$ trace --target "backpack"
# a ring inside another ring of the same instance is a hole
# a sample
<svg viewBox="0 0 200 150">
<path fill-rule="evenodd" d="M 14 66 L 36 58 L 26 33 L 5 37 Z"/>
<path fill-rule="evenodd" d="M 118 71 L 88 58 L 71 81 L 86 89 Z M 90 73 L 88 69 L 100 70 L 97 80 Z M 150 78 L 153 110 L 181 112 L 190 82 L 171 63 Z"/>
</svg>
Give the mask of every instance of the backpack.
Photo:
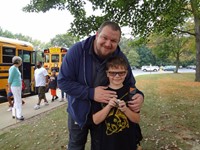
<svg viewBox="0 0 200 150">
<path fill-rule="evenodd" d="M 26 89 L 26 86 L 24 80 L 22 80 L 22 91 Z"/>
</svg>

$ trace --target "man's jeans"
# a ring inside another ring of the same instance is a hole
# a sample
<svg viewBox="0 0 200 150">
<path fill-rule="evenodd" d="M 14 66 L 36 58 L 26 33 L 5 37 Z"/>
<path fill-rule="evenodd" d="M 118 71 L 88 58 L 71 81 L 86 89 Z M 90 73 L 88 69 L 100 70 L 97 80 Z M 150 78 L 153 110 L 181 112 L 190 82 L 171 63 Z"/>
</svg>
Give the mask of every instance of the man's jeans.
<svg viewBox="0 0 200 150">
<path fill-rule="evenodd" d="M 91 139 L 91 150 L 99 150 L 100 145 L 99 137 L 98 126 L 95 125 L 92 120 L 92 117 L 88 117 L 88 119 L 86 125 L 82 128 L 80 128 L 78 124 L 71 118 L 70 114 L 68 114 L 68 123 L 69 137 L 68 150 L 83 150 L 85 149 L 85 145 L 87 141 L 88 132 L 90 131 Z"/>
</svg>

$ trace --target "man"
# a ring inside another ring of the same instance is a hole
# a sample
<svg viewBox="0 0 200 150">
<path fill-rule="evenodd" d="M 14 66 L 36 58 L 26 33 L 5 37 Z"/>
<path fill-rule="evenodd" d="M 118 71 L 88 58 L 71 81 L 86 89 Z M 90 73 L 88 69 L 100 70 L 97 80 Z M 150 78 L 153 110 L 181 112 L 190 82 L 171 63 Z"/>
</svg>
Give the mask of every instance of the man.
<svg viewBox="0 0 200 150">
<path fill-rule="evenodd" d="M 116 93 L 114 91 L 104 90 L 108 87 L 101 85 L 107 85 L 107 79 L 105 70 L 105 66 L 107 59 L 113 56 L 119 56 L 123 57 L 127 60 L 125 56 L 121 51 L 118 45 L 120 41 L 121 35 L 121 30 L 119 26 L 115 22 L 107 21 L 102 24 L 99 29 L 95 36 L 92 36 L 83 41 L 77 43 L 72 46 L 64 57 L 58 77 L 58 85 L 61 90 L 67 93 L 68 97 L 68 119 L 69 139 L 68 150 L 84 150 L 85 144 L 87 140 L 88 131 L 90 130 L 91 138 L 91 150 L 97 150 L 99 146 L 98 139 L 96 136 L 95 126 L 92 120 L 91 107 L 91 103 L 93 100 L 102 103 L 108 103 L 111 98 L 116 97 Z M 129 102 L 129 106 L 133 111 L 138 112 L 140 109 L 143 102 L 143 94 L 138 89 L 136 94 L 131 98 L 135 100 Z M 128 67 L 129 72 L 124 82 L 127 86 L 135 87 L 135 80 L 132 74 L 130 66 Z"/>
<path fill-rule="evenodd" d="M 41 100 L 44 99 L 44 104 L 47 105 L 48 105 L 48 101 L 47 101 L 45 93 L 46 89 L 46 87 L 48 84 L 48 74 L 47 70 L 43 67 L 42 66 L 42 62 L 38 61 L 40 62 L 37 62 L 37 66 L 36 64 L 37 70 L 36 68 L 34 72 L 34 76 L 33 83 L 35 80 L 35 84 L 36 90 L 38 93 L 38 102 L 34 107 L 35 110 L 39 109 L 40 107 Z"/>
</svg>

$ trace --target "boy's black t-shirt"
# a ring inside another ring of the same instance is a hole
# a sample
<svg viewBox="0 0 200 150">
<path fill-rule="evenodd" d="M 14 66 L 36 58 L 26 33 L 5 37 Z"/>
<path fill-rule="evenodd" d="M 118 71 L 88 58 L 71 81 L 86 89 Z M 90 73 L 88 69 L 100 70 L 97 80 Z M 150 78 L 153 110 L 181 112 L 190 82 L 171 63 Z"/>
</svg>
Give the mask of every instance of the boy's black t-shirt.
<svg viewBox="0 0 200 150">
<path fill-rule="evenodd" d="M 100 124 L 99 133 L 101 138 L 100 141 L 101 145 L 100 143 L 101 150 L 136 150 L 136 139 L 135 126 L 136 124 L 132 122 L 127 118 L 125 114 L 120 111 L 120 110 L 116 108 L 112 108 L 111 110 L 104 121 Z M 129 87 L 123 86 L 125 87 L 119 88 L 121 89 L 116 90 L 109 88 L 107 89 L 109 90 L 117 91 L 118 99 L 124 100 L 125 102 L 129 101 Z M 97 112 L 102 109 L 103 105 L 99 104 L 101 103 L 94 102 L 93 109 L 93 114 Z"/>
<path fill-rule="evenodd" d="M 56 90 L 57 86 L 57 76 L 50 76 L 50 79 L 49 88 L 52 89 Z"/>
</svg>

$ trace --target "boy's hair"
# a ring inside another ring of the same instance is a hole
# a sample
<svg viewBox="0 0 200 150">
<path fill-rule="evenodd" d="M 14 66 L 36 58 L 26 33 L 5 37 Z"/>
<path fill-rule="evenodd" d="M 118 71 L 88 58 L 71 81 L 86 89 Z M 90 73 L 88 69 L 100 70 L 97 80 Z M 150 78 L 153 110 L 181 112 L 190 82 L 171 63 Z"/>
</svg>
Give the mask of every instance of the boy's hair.
<svg viewBox="0 0 200 150">
<path fill-rule="evenodd" d="M 106 70 L 108 70 L 110 68 L 121 68 L 122 67 L 126 69 L 127 71 L 128 67 L 128 63 L 123 57 L 115 56 L 110 58 L 109 58 L 106 64 Z"/>
<path fill-rule="evenodd" d="M 119 25 L 115 22 L 111 21 L 104 21 L 106 22 L 102 23 L 98 30 L 99 34 L 105 26 L 109 26 L 110 27 L 115 31 L 120 31 L 120 36 L 121 34 L 121 29 Z"/>
</svg>

